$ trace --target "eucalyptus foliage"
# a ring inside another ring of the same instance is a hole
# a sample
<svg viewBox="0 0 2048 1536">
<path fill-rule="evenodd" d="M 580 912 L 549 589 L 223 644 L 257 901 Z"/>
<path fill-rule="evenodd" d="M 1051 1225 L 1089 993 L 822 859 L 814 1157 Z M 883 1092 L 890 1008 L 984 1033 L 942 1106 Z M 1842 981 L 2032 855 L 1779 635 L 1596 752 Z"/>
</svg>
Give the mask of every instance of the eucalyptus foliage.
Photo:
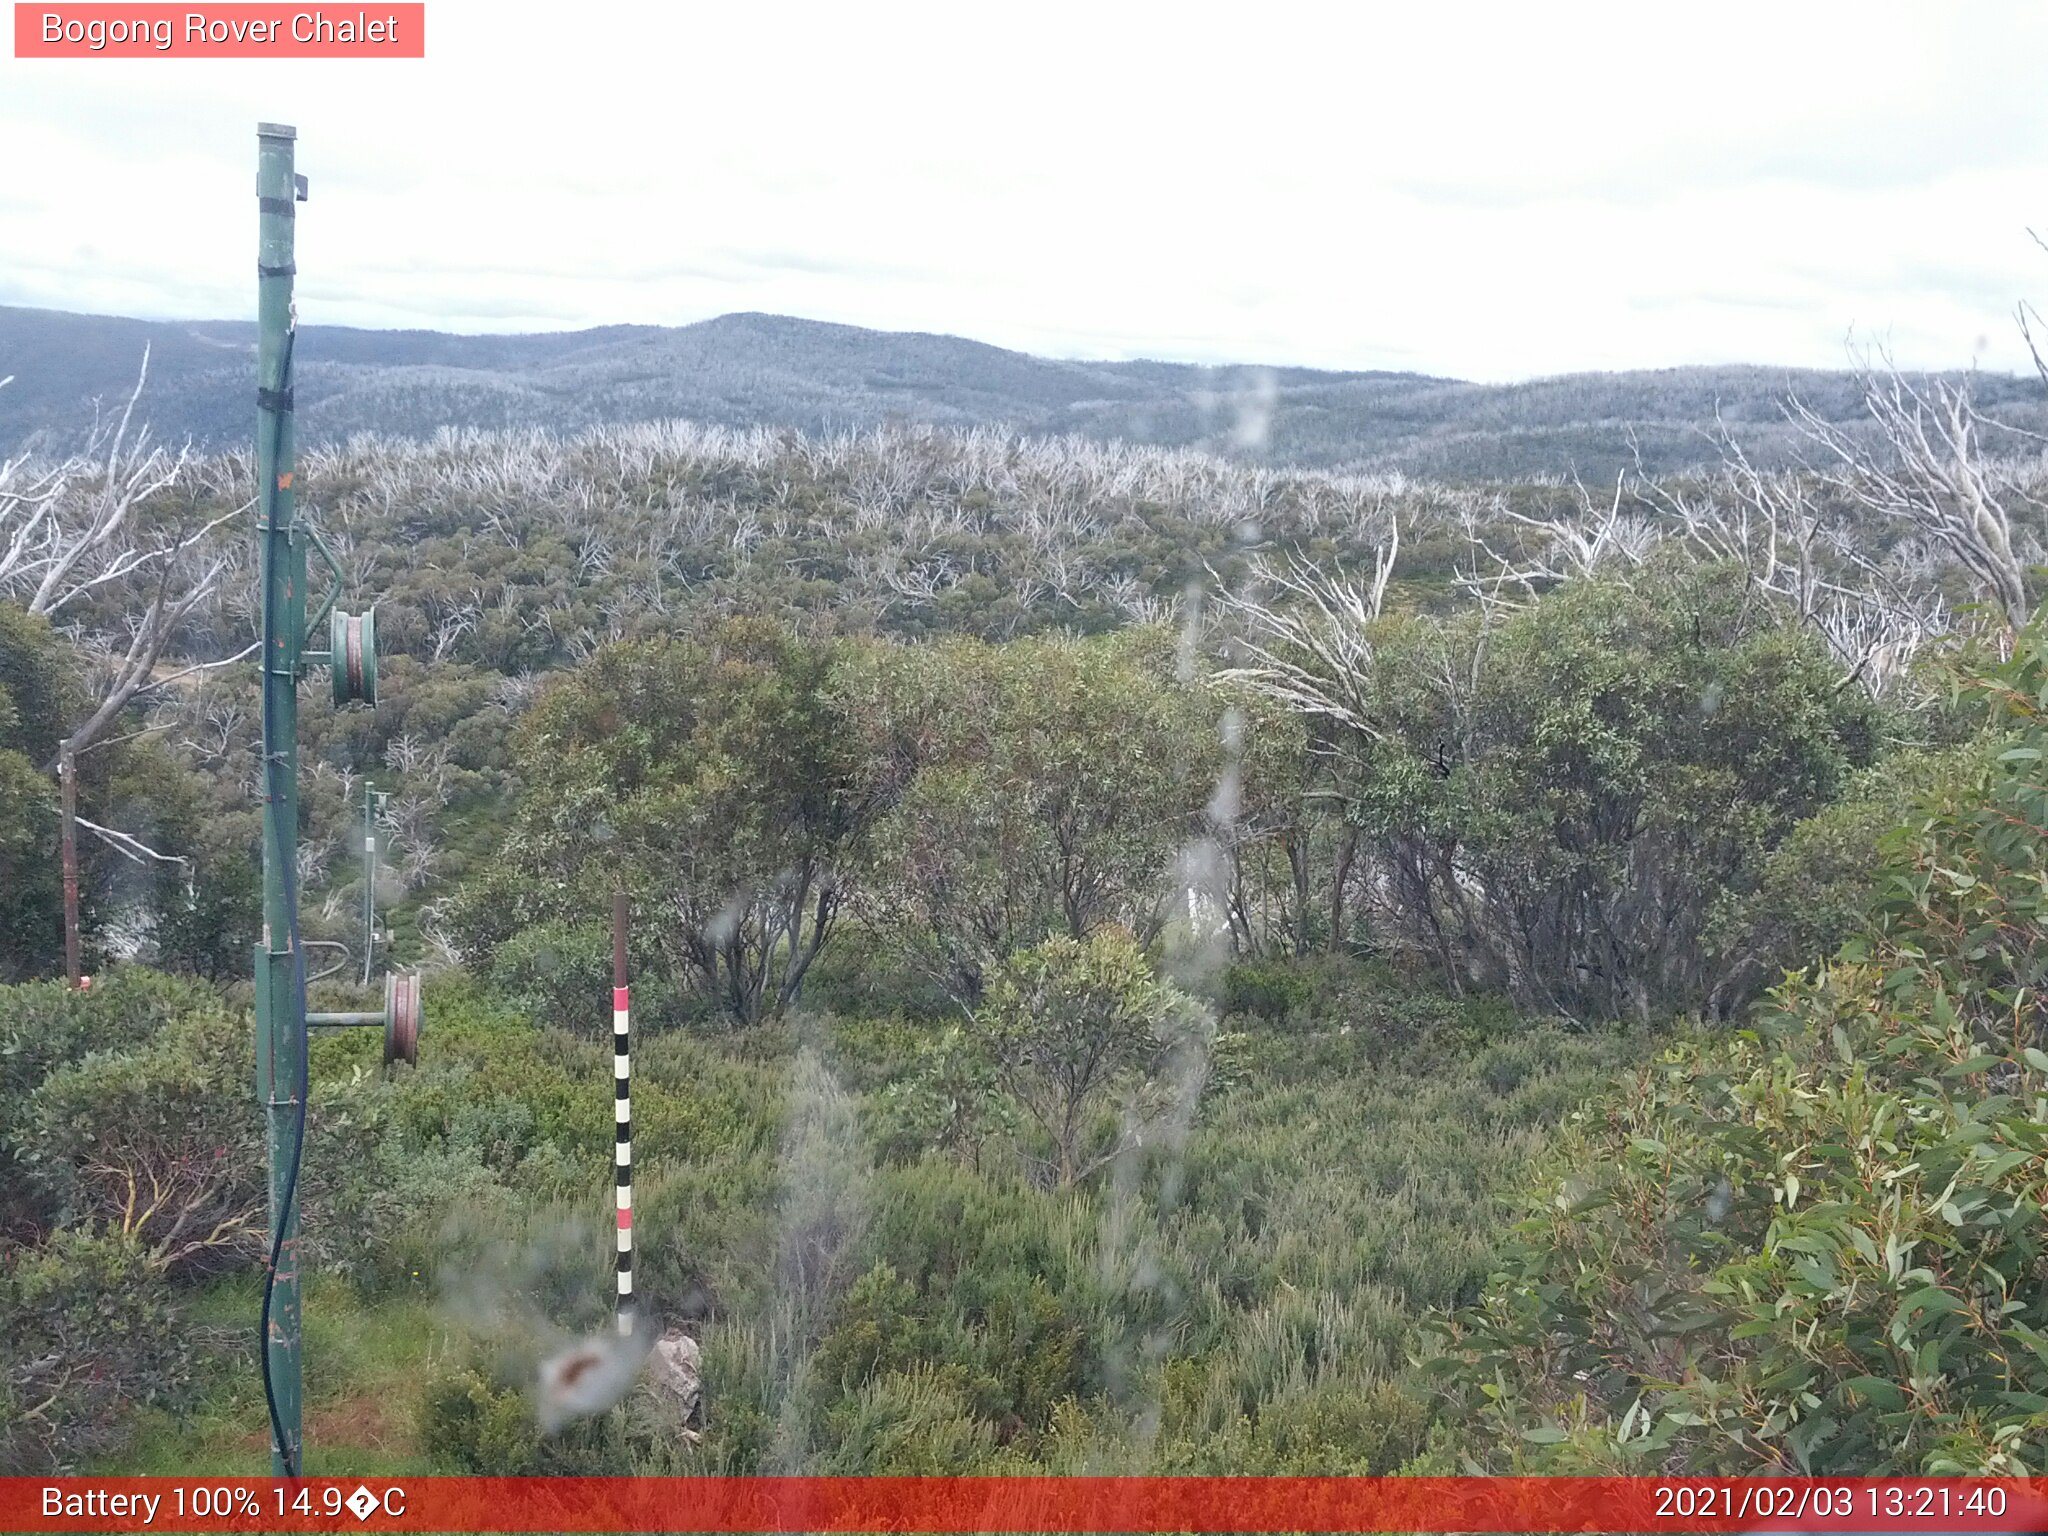
<svg viewBox="0 0 2048 1536">
<path fill-rule="evenodd" d="M 1609 1464 L 1693 1471 L 2038 1473 L 2048 1461 L 2048 1289 L 2043 1272 L 2048 1172 L 2048 1022 L 2040 998 L 2048 957 L 2048 659 L 2038 618 L 2005 660 L 1975 658 L 1958 671 L 1957 700 L 1983 728 L 1966 764 L 1925 795 L 1883 845 L 1885 876 L 1865 934 L 1828 963 L 1787 982 L 1732 1040 L 1683 1042 L 1603 1112 L 1581 1115 L 1547 1194 L 1524 1223 L 1483 1306 L 1454 1319 L 1440 1369 L 1500 1433 L 1501 1465 Z"/>
<path fill-rule="evenodd" d="M 640 943 L 666 979 L 689 984 L 733 1021 L 749 1022 L 789 1005 L 843 909 L 864 835 L 879 807 L 867 795 L 850 733 L 827 688 L 833 651 L 766 621 L 731 620 L 702 641 L 656 640 L 610 648 L 547 690 L 521 724 L 513 747 L 524 791 L 501 855 L 466 891 L 455 921 L 468 946 L 487 961 L 520 932 L 537 924 L 568 924 L 562 944 L 550 948 L 568 978 L 593 981 L 589 1010 L 603 1004 L 602 980 L 583 959 L 607 922 L 615 891 L 633 896 Z"/>
</svg>

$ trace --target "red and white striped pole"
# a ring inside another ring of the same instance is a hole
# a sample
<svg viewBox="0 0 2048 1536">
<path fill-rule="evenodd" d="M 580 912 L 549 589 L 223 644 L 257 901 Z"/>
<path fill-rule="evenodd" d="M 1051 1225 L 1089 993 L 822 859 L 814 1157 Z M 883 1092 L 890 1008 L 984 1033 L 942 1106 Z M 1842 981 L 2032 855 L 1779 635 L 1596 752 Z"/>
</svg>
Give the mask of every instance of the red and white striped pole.
<svg viewBox="0 0 2048 1536">
<path fill-rule="evenodd" d="M 617 1256 L 616 1264 L 617 1326 L 620 1335 L 631 1334 L 633 1314 L 630 1081 L 629 1037 L 630 1031 L 630 1009 L 626 959 L 628 910 L 626 893 L 615 893 L 613 931 L 613 1019 L 615 1072 Z"/>
</svg>

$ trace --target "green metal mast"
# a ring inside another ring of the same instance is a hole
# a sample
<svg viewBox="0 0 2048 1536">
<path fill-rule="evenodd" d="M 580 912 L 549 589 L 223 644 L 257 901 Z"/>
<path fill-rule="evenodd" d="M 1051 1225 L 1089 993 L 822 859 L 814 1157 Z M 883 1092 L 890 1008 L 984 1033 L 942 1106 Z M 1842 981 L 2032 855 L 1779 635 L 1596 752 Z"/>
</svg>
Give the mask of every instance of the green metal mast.
<svg viewBox="0 0 2048 1536">
<path fill-rule="evenodd" d="M 264 923 L 255 959 L 257 1097 L 266 1111 L 270 1241 L 263 1302 L 262 1359 L 275 1476 L 303 1474 L 298 1179 L 304 1141 L 308 1028 L 384 1026 L 384 1063 L 415 1063 L 422 1013 L 418 973 L 387 974 L 383 1011 L 307 1012 L 304 949 L 297 918 L 297 690 L 310 663 L 329 666 L 335 707 L 376 704 L 375 609 L 352 615 L 335 608 L 345 573 L 314 527 L 295 518 L 292 375 L 296 325 L 293 297 L 296 204 L 306 198 L 306 181 L 294 173 L 295 128 L 259 123 L 258 402 L 256 467 L 261 549 L 264 815 Z M 373 807 L 387 798 L 365 788 L 365 986 L 375 929 Z M 318 556 L 334 584 L 308 615 L 308 552 Z M 308 638 L 325 626 L 328 649 L 308 649 Z"/>
<path fill-rule="evenodd" d="M 265 1343 L 272 1408 L 272 1474 L 302 1472 L 301 1309 L 295 1176 L 303 1129 L 301 1093 L 307 1044 L 301 952 L 296 945 L 297 701 L 306 620 L 306 550 L 294 527 L 294 449 L 289 368 L 294 329 L 295 207 L 304 186 L 294 174 L 295 128 L 283 125 L 259 124 L 258 397 L 256 459 L 263 590 L 264 848 L 264 920 L 255 973 L 258 1096 L 265 1108 L 269 1185 L 270 1252 L 275 1256 Z"/>
</svg>

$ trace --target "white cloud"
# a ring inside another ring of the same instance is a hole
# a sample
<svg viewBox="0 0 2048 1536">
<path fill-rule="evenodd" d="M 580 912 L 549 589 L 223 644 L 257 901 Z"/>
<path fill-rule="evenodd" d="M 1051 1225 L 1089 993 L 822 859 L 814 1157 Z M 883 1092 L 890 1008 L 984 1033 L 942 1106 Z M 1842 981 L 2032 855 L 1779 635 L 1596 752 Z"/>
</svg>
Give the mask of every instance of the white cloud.
<svg viewBox="0 0 2048 1536">
<path fill-rule="evenodd" d="M 417 62 L 0 61 L 0 301 L 157 315 L 237 316 L 252 307 L 254 122 L 294 121 L 314 195 L 300 226 L 301 310 L 322 322 L 492 330 L 689 321 L 740 308 L 961 334 L 1051 354 L 1413 368 L 1485 378 L 1700 361 L 1835 366 L 1852 327 L 1916 365 L 2020 365 L 2011 304 L 2048 291 L 2048 263 L 2024 232 L 2048 221 L 2048 95 L 2035 86 L 2048 13 L 2030 5 L 1427 6 L 1014 6 L 541 6 L 522 0 L 429 0 L 429 58 Z"/>
</svg>

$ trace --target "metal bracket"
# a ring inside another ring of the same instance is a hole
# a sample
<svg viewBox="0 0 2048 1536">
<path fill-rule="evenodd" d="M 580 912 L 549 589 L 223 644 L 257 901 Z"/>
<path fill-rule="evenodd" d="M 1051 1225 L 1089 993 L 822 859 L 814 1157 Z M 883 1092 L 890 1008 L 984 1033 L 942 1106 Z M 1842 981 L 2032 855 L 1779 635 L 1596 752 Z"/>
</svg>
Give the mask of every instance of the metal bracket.
<svg viewBox="0 0 2048 1536">
<path fill-rule="evenodd" d="M 346 580 L 345 573 L 331 550 L 320 536 L 315 525 L 302 519 L 295 527 L 305 533 L 312 547 L 327 567 L 333 578 L 333 585 L 308 619 L 302 645 L 311 645 L 327 622 L 329 615 L 338 599 Z"/>
<path fill-rule="evenodd" d="M 347 963 L 346 954 L 348 947 L 344 942 L 300 938 L 301 949 L 308 950 L 319 948 L 336 949 L 344 952 L 344 958 L 324 970 L 307 976 L 306 980 L 309 984 L 335 974 Z"/>
</svg>

